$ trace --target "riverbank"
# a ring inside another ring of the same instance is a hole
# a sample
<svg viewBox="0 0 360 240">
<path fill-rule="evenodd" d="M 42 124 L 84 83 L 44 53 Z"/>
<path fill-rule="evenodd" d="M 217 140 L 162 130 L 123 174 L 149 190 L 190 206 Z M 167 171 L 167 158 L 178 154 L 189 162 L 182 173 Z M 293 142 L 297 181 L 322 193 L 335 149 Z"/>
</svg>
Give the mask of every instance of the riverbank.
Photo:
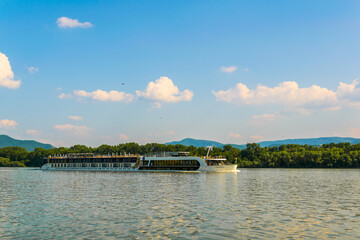
<svg viewBox="0 0 360 240">
<path fill-rule="evenodd" d="M 260 147 L 260 145 L 255 143 L 247 144 L 245 149 L 241 150 L 228 145 L 221 148 L 214 147 L 211 153 L 214 156 L 224 156 L 231 164 L 236 164 L 241 168 L 360 168 L 360 144 L 341 143 L 337 144 L 324 144 L 320 146 L 298 145 L 291 144 L 278 146 L 266 147 Z M 34 151 L 30 152 L 23 148 L 17 147 L 10 147 L 0 148 L 0 166 L 11 167 L 41 167 L 44 162 L 44 157 L 51 155 L 58 155 L 72 153 L 91 153 L 96 155 L 117 154 L 129 153 L 142 155 L 154 152 L 168 152 L 185 151 L 194 156 L 205 156 L 207 152 L 205 148 L 201 147 L 178 145 L 169 145 L 152 143 L 150 144 L 140 145 L 136 143 L 128 143 L 111 146 L 109 145 L 102 145 L 96 148 L 89 147 L 82 145 L 76 145 L 69 148 L 62 147 L 46 150 L 38 147 Z"/>
</svg>

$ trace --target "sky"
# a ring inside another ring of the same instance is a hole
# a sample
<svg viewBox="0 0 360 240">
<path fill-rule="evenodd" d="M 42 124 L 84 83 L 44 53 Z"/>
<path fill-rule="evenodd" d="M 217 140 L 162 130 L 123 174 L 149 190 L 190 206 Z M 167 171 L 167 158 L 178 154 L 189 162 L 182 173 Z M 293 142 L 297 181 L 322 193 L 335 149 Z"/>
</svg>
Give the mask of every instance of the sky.
<svg viewBox="0 0 360 240">
<path fill-rule="evenodd" d="M 184 0 L 164 1 L 104 1 L 0 0 L 0 133 L 19 139 L 31 139 L 57 146 L 116 144 L 128 142 L 143 144 L 154 142 L 161 143 L 188 138 L 203 139 L 235 144 L 284 139 L 339 136 L 360 138 L 360 1 L 306 0 L 280 1 L 211 1 Z"/>
</svg>

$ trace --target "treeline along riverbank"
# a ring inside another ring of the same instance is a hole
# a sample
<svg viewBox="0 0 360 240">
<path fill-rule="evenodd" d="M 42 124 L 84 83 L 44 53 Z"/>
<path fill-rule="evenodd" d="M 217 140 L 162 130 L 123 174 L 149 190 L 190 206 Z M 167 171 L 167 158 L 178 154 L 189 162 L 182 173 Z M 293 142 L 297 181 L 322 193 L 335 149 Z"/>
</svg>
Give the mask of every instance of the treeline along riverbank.
<svg viewBox="0 0 360 240">
<path fill-rule="evenodd" d="M 360 144 L 340 143 L 336 144 L 332 143 L 319 146 L 298 145 L 292 144 L 270 147 L 260 147 L 260 145 L 255 143 L 249 143 L 246 148 L 242 150 L 235 148 L 230 145 L 226 145 L 222 148 L 214 148 L 211 152 L 211 156 L 223 156 L 227 158 L 230 163 L 237 163 L 239 167 L 248 168 L 360 168 Z M 207 151 L 205 147 L 201 147 L 178 145 L 169 145 L 152 143 L 144 145 L 140 145 L 136 143 L 127 143 L 113 146 L 107 145 L 103 145 L 94 148 L 81 145 L 75 145 L 68 148 L 62 147 L 46 150 L 42 148 L 37 148 L 33 151 L 29 152 L 25 149 L 20 147 L 8 147 L 0 148 L 0 167 L 38 167 L 42 166 L 44 157 L 57 154 L 80 153 L 109 154 L 114 153 L 120 154 L 129 153 L 142 155 L 147 153 L 168 151 L 172 152 L 179 151 L 189 151 L 190 155 L 201 156 L 205 156 Z"/>
</svg>

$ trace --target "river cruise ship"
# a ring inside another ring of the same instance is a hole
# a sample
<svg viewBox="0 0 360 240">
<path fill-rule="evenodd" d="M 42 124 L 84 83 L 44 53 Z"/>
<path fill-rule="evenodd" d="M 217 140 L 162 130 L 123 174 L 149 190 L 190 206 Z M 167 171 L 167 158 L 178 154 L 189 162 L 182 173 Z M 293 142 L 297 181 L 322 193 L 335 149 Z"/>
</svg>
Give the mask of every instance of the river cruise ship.
<svg viewBox="0 0 360 240">
<path fill-rule="evenodd" d="M 175 171 L 188 172 L 198 171 L 203 172 L 223 172 L 236 171 L 237 165 L 228 164 L 225 158 L 217 157 L 218 158 L 204 157 L 189 156 L 189 152 L 166 152 L 162 153 L 158 153 L 148 154 L 144 156 L 128 154 L 123 154 L 119 155 L 115 154 L 101 155 L 95 155 L 90 153 L 82 154 L 72 154 L 49 156 L 44 160 L 44 165 L 40 168 L 43 170 L 69 170 L 104 171 L 156 171 L 171 172 Z"/>
</svg>

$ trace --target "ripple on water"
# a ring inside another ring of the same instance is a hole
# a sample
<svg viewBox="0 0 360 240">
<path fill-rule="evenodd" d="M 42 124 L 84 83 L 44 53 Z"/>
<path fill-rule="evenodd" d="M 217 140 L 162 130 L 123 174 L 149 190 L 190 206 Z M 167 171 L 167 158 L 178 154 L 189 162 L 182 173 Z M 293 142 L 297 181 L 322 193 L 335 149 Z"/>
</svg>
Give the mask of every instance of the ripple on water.
<svg viewBox="0 0 360 240">
<path fill-rule="evenodd" d="M 69 172 L 49 172 L 0 169 L 0 238 L 35 239 L 71 239 L 75 238 L 86 239 L 116 239 L 120 238 L 135 239 L 192 239 L 277 238 L 281 239 L 296 238 L 354 238 L 360 235 L 359 227 L 360 211 L 358 201 L 360 197 L 360 170 L 246 169 L 233 173 L 210 174 L 154 173 Z"/>
</svg>

